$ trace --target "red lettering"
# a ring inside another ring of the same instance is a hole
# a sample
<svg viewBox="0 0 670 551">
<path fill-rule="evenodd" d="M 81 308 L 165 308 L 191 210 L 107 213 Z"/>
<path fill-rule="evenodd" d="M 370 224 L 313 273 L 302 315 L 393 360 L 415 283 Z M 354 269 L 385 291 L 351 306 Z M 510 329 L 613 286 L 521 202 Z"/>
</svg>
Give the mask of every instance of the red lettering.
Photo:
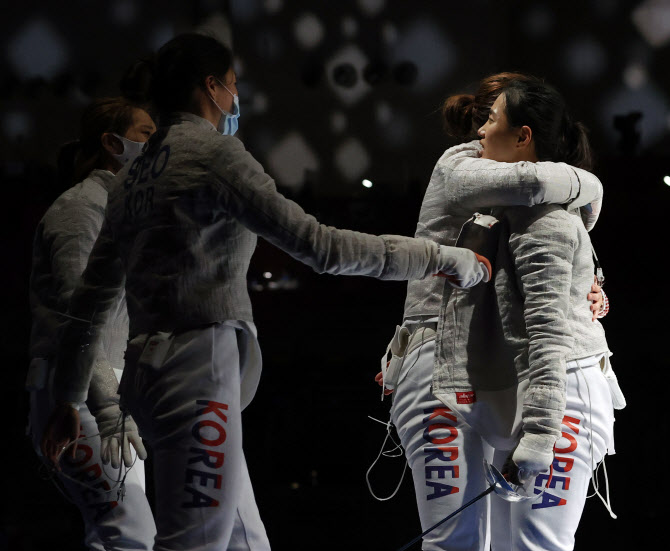
<svg viewBox="0 0 670 551">
<path fill-rule="evenodd" d="M 224 422 L 227 422 L 227 416 L 221 410 L 228 410 L 228 406 L 229 405 L 212 401 L 202 400 L 197 400 L 195 404 L 202 405 L 207 406 L 197 411 L 196 415 L 200 416 L 209 413 L 214 413 L 218 417 Z"/>
<path fill-rule="evenodd" d="M 188 463 L 190 464 L 200 462 L 204 463 L 208 468 L 220 468 L 224 462 L 224 453 L 198 448 L 191 447 L 190 451 L 196 455 L 189 458 Z"/>
<path fill-rule="evenodd" d="M 192 435 L 202 444 L 210 446 L 217 446 L 222 444 L 226 439 L 226 433 L 225 429 L 214 421 L 208 420 L 204 420 L 196 422 L 192 429 Z M 209 439 L 203 436 L 201 430 L 204 427 L 210 427 L 214 429 L 218 432 L 218 437 L 213 439 Z"/>
<path fill-rule="evenodd" d="M 569 453 L 573 451 L 577 448 L 577 442 L 575 438 L 571 435 L 565 432 L 562 432 L 562 437 L 569 441 L 569 445 L 565 448 L 561 448 L 557 447 L 558 443 L 555 445 L 554 450 L 557 453 Z"/>
<path fill-rule="evenodd" d="M 564 416 L 562 423 L 572 430 L 575 434 L 579 434 L 579 429 L 576 425 L 580 424 L 580 420 L 578 419 L 567 416 Z"/>
<path fill-rule="evenodd" d="M 424 462 L 427 463 L 434 459 L 438 459 L 441 461 L 452 461 L 456 460 L 459 456 L 459 452 L 458 447 L 453 447 L 439 446 L 434 448 L 432 447 L 428 447 L 424 448 L 424 451 L 427 455 Z M 449 454 L 448 456 L 444 454 Z"/>
<path fill-rule="evenodd" d="M 455 427 L 442 423 L 429 425 L 426 430 L 430 438 L 430 442 L 437 444 L 446 444 L 452 442 L 458 435 L 458 431 Z M 442 438 L 438 438 L 430 437 L 430 432 L 437 429 L 444 429 L 450 431 L 450 436 Z"/>
<path fill-rule="evenodd" d="M 423 422 L 424 424 L 431 420 L 432 420 L 438 417 L 442 417 L 450 420 L 456 422 L 457 420 L 456 415 L 452 414 L 450 409 L 445 407 L 446 408 L 435 408 L 432 413 L 428 416 L 424 418 Z"/>
</svg>

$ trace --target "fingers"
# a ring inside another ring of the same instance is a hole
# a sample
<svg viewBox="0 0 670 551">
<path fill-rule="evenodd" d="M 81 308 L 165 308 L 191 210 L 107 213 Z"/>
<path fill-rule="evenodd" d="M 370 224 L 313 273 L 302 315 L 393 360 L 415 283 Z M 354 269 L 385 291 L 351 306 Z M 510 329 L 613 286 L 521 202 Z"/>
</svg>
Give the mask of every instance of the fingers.
<svg viewBox="0 0 670 551">
<path fill-rule="evenodd" d="M 111 464 L 114 469 L 118 469 L 120 467 L 119 448 L 119 443 L 116 437 L 113 437 L 108 440 L 109 442 L 109 448 L 110 460 Z"/>
<path fill-rule="evenodd" d="M 109 438 L 102 438 L 101 443 L 100 454 L 102 463 L 106 465 L 110 463 L 110 459 Z"/>
<path fill-rule="evenodd" d="M 145 460 L 147 457 L 147 453 L 142 440 L 140 436 L 132 433 L 128 437 L 129 441 L 137 452 L 137 457 L 142 460 Z M 126 456 L 124 451 L 124 460 L 126 461 L 126 465 L 129 466 L 132 464 L 132 454 L 129 445 L 128 448 L 128 455 Z"/>
<path fill-rule="evenodd" d="M 138 444 L 135 440 L 128 436 L 122 447 L 122 456 L 123 462 L 127 468 L 131 467 L 133 463 L 133 459 L 131 447 L 130 443 L 137 449 Z M 144 448 L 140 442 L 139 447 Z M 138 451 L 138 457 L 140 455 Z"/>
<path fill-rule="evenodd" d="M 475 255 L 480 264 L 486 272 L 482 281 L 487 282 L 490 280 L 492 272 L 492 268 L 489 260 L 485 256 L 475 253 Z"/>
<path fill-rule="evenodd" d="M 382 386 L 384 385 L 383 380 L 383 376 L 382 372 L 379 372 L 375 377 L 375 381 L 380 385 L 378 386 Z M 384 395 L 389 395 L 393 393 L 393 389 L 384 389 Z"/>
</svg>

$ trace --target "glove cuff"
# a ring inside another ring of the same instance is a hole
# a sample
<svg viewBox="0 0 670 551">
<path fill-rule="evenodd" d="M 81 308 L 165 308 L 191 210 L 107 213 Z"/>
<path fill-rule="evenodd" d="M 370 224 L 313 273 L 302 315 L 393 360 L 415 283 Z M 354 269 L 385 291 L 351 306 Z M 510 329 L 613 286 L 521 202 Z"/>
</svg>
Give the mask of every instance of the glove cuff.
<svg viewBox="0 0 670 551">
<path fill-rule="evenodd" d="M 556 439 L 553 435 L 526 433 L 521 439 L 512 456 L 514 463 L 518 466 L 531 471 L 541 472 L 549 468 L 554 458 L 554 452 L 553 450 Z"/>
</svg>

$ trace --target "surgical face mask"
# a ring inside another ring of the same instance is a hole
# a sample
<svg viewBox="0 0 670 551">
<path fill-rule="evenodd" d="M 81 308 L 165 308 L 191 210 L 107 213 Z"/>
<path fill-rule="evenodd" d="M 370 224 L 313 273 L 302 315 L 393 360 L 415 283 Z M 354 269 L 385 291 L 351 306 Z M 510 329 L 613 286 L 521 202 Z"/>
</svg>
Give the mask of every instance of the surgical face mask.
<svg viewBox="0 0 670 551">
<path fill-rule="evenodd" d="M 222 134 L 231 136 L 235 134 L 239 125 L 238 120 L 240 115 L 239 98 L 237 94 L 233 94 L 220 80 L 219 82 L 233 97 L 233 112 L 229 113 L 221 108 L 211 96 L 209 97 L 221 112 L 223 116 L 221 118 L 216 129 Z"/>
<path fill-rule="evenodd" d="M 112 154 L 115 159 L 123 165 L 131 162 L 142 153 L 144 147 L 147 142 L 136 142 L 128 139 L 115 133 L 112 134 L 121 141 L 123 145 L 123 152 L 120 154 Z"/>
</svg>

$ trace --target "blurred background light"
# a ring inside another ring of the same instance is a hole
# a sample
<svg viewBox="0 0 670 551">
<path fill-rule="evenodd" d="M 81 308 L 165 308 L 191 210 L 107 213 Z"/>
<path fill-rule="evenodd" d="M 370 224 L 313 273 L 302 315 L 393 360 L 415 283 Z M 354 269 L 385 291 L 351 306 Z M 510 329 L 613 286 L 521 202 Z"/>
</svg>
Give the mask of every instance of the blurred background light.
<svg viewBox="0 0 670 551">
<path fill-rule="evenodd" d="M 590 36 L 586 36 L 575 39 L 565 47 L 563 54 L 563 62 L 567 73 L 576 81 L 583 83 L 591 82 L 597 79 L 602 75 L 606 68 L 607 62 L 607 55 L 605 50 L 601 44 L 594 38 Z"/>
<path fill-rule="evenodd" d="M 350 44 L 337 51 L 325 64 L 325 70 L 330 88 L 342 103 L 348 106 L 354 105 L 370 92 L 371 88 L 362 78 L 358 78 L 362 73 L 369 60 L 365 53 L 356 45 Z"/>
<path fill-rule="evenodd" d="M 343 36 L 349 39 L 354 38 L 358 32 L 359 26 L 357 20 L 352 16 L 348 15 L 343 17 L 340 24 L 341 31 Z"/>
<path fill-rule="evenodd" d="M 293 131 L 277 142 L 270 150 L 267 156 L 268 162 L 268 171 L 280 184 L 289 188 L 294 191 L 299 191 L 304 185 L 306 171 L 318 171 L 320 167 L 318 158 L 314 151 L 308 144 L 304 137 L 299 132 Z"/>
<path fill-rule="evenodd" d="M 362 182 L 363 187 L 367 188 L 371 188 L 373 187 L 373 183 L 369 180 L 368 179 L 364 179 Z"/>
<path fill-rule="evenodd" d="M 118 24 L 125 26 L 132 24 L 136 20 L 138 11 L 137 8 L 137 4 L 135 0 L 118 0 L 110 4 L 110 11 L 111 19 Z"/>
<path fill-rule="evenodd" d="M 249 23 L 259 17 L 262 14 L 264 6 L 267 10 L 267 6 L 262 5 L 262 0 L 229 0 L 228 4 L 231 16 L 234 21 L 242 23 Z"/>
<path fill-rule="evenodd" d="M 375 117 L 378 123 L 382 125 L 385 125 L 391 122 L 392 118 L 392 110 L 389 104 L 385 101 L 381 101 L 376 104 L 375 109 Z"/>
<path fill-rule="evenodd" d="M 538 3 L 529 8 L 521 20 L 521 25 L 524 31 L 530 36 L 537 39 L 547 36 L 552 30 L 554 26 L 555 17 L 550 7 L 543 3 Z"/>
<path fill-rule="evenodd" d="M 173 25 L 169 21 L 165 21 L 154 24 L 153 28 L 149 33 L 148 42 L 147 44 L 150 49 L 154 51 L 158 50 L 161 46 L 175 36 Z"/>
<path fill-rule="evenodd" d="M 647 83 L 648 79 L 648 74 L 646 68 L 642 65 L 638 63 L 630 63 L 624 70 L 623 75 L 623 79 L 627 86 L 632 89 L 638 89 Z"/>
<path fill-rule="evenodd" d="M 389 21 L 385 21 L 382 25 L 382 38 L 387 45 L 392 45 L 396 43 L 398 39 L 398 31 L 396 25 Z"/>
<path fill-rule="evenodd" d="M 197 32 L 212 36 L 229 47 L 234 50 L 233 33 L 231 24 L 227 16 L 222 12 L 218 10 L 212 10 L 196 28 Z"/>
<path fill-rule="evenodd" d="M 373 16 L 379 14 L 384 8 L 386 4 L 386 0 L 356 0 L 360 10 L 364 13 L 369 16 Z"/>
<path fill-rule="evenodd" d="M 60 32 L 51 23 L 44 19 L 36 19 L 29 22 L 19 29 L 9 41 L 7 53 L 9 60 L 17 74 L 23 78 L 29 78 L 42 77 L 46 79 L 50 79 L 66 68 L 69 60 L 69 54 L 67 44 Z"/>
<path fill-rule="evenodd" d="M 2 132 L 8 139 L 12 141 L 20 139 L 25 139 L 31 136 L 33 127 L 32 118 L 26 113 L 22 111 L 9 111 L 2 114 Z"/>
<path fill-rule="evenodd" d="M 670 175 L 665 175 L 667 176 L 664 176 L 663 180 L 666 185 L 670 186 Z"/>
<path fill-rule="evenodd" d="M 604 128 L 612 128 L 612 121 L 615 116 L 633 112 L 642 112 L 642 117 L 638 124 L 640 135 L 640 146 L 645 147 L 653 143 L 667 132 L 666 121 L 669 113 L 667 96 L 652 83 L 648 82 L 638 88 L 630 88 L 624 85 L 614 89 L 603 97 L 599 110 L 600 121 Z M 607 137 L 611 144 L 616 143 L 619 137 L 614 131 L 607 133 Z"/>
<path fill-rule="evenodd" d="M 364 173 L 370 168 L 370 156 L 361 142 L 357 138 L 350 137 L 338 146 L 335 150 L 334 160 L 339 173 L 348 181 L 352 181 L 359 180 Z"/>
<path fill-rule="evenodd" d="M 269 101 L 268 97 L 265 93 L 261 92 L 257 92 L 253 94 L 251 106 L 252 110 L 255 115 L 261 115 L 266 113 L 268 109 Z"/>
<path fill-rule="evenodd" d="M 283 0 L 264 0 L 263 6 L 267 14 L 275 14 L 282 10 L 284 6 L 283 4 Z"/>
<path fill-rule="evenodd" d="M 657 48 L 662 47 L 670 41 L 670 0 L 645 0 L 633 10 L 631 15 L 633 23 L 642 36 L 646 39 L 648 43 Z"/>
<path fill-rule="evenodd" d="M 398 39 L 392 47 L 391 59 L 394 64 L 405 64 L 412 63 L 416 69 L 413 79 L 418 90 L 426 91 L 434 87 L 450 74 L 456 65 L 457 55 L 454 47 L 449 40 L 443 27 L 430 20 L 421 18 L 413 21 L 403 30 L 399 34 Z M 402 75 L 406 78 L 411 74 L 406 69 L 411 66 L 403 65 Z M 430 51 L 430 55 L 425 54 Z"/>
<path fill-rule="evenodd" d="M 347 118 L 344 112 L 338 110 L 331 113 L 330 120 L 330 126 L 333 133 L 337 134 L 341 134 L 347 127 Z"/>
<path fill-rule="evenodd" d="M 284 38 L 277 30 L 269 28 L 264 30 L 261 32 L 255 33 L 254 37 L 257 54 L 263 59 L 268 60 L 275 60 L 280 58 L 283 54 L 285 49 Z"/>
<path fill-rule="evenodd" d="M 324 26 L 318 17 L 311 13 L 303 13 L 297 17 L 293 25 L 293 32 L 296 40 L 304 49 L 312 49 L 321 43 L 325 35 L 325 30 Z"/>
</svg>

